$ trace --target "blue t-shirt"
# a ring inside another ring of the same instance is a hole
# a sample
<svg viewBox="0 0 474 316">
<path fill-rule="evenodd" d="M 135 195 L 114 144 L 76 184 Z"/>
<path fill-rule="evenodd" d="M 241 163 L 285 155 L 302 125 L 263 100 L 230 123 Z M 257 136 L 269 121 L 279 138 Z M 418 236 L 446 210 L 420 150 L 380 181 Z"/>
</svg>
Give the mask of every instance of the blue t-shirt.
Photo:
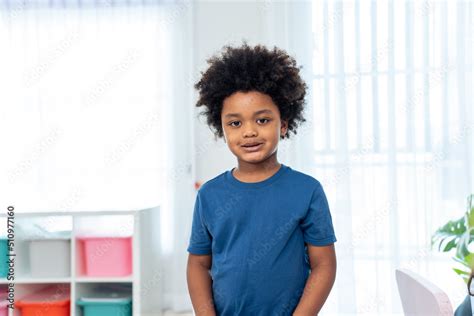
<svg viewBox="0 0 474 316">
<path fill-rule="evenodd" d="M 252 183 L 242 182 L 234 177 L 231 170 L 223 173 L 202 185 L 198 192 L 195 203 L 192 228 L 188 252 L 199 255 L 212 254 L 212 266 L 210 272 L 213 281 L 212 286 L 214 302 L 217 314 L 222 316 L 239 315 L 291 315 L 300 300 L 310 269 L 309 260 L 305 243 L 317 246 L 330 245 L 336 241 L 327 200 L 321 184 L 312 177 L 282 164 L 279 170 L 269 178 L 259 182 Z"/>
</svg>

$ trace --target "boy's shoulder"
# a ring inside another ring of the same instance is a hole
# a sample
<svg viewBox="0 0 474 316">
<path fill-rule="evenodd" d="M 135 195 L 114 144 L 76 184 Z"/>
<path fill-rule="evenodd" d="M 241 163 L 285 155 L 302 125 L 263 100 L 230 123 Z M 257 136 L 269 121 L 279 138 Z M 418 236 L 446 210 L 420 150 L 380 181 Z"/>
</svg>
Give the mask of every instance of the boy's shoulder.
<svg viewBox="0 0 474 316">
<path fill-rule="evenodd" d="M 202 184 L 199 189 L 198 191 L 200 194 L 204 194 L 209 192 L 213 190 L 221 187 L 222 183 L 224 180 L 225 175 L 227 171 L 225 171 L 220 174 Z"/>
<path fill-rule="evenodd" d="M 308 174 L 301 171 L 296 170 L 290 167 L 288 167 L 291 177 L 293 181 L 297 181 L 297 183 L 302 184 L 316 188 L 321 187 L 321 183 L 316 178 L 311 175 Z"/>
</svg>

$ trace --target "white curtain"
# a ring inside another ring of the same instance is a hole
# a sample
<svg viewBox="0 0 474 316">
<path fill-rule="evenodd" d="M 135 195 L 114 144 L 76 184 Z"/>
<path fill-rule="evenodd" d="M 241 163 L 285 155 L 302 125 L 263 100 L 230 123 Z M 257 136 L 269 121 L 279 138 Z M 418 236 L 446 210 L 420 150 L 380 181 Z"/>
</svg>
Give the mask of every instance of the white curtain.
<svg viewBox="0 0 474 316">
<path fill-rule="evenodd" d="M 2 70 L 0 78 L 3 89 L 1 97 L 2 122 L 1 127 L 2 143 L 9 154 L 2 157 L 2 170 L 6 172 L 4 179 L 8 195 L 1 195 L 5 202 L 16 203 L 19 210 L 48 210 L 62 208 L 83 210 L 96 209 L 124 209 L 151 206 L 158 203 L 160 186 L 158 174 L 164 166 L 164 148 L 158 145 L 162 141 L 165 92 L 167 81 L 162 69 L 166 68 L 168 34 L 159 23 L 164 17 L 160 5 L 148 6 L 134 4 L 94 5 L 90 2 L 69 2 L 65 8 L 62 1 L 52 2 L 34 1 L 28 2 L 12 1 L 2 4 L 1 51 L 0 61 Z"/>
<path fill-rule="evenodd" d="M 187 110 L 193 90 L 190 78 L 189 17 L 192 11 L 190 2 L 182 1 L 128 0 L 24 1 L 8 0 L 0 4 L 0 127 L 0 208 L 5 211 L 8 205 L 13 205 L 17 211 L 73 211 L 138 209 L 161 205 L 161 211 L 161 245 L 165 270 L 161 279 L 165 284 L 165 307 L 183 306 L 182 300 L 186 293 L 183 257 L 177 249 L 185 249 L 181 212 L 192 207 L 192 203 L 180 196 L 192 196 L 194 190 L 190 173 L 191 123 L 192 113 Z M 98 227 L 108 223 L 97 223 Z"/>
<path fill-rule="evenodd" d="M 278 153 L 279 160 L 297 170 L 307 173 L 312 172 L 313 156 L 307 154 L 313 143 L 314 135 L 313 135 L 312 76 L 312 33 L 310 28 L 312 17 L 312 5 L 310 1 L 300 1 L 296 2 L 282 1 L 280 2 L 263 2 L 261 8 L 263 15 L 265 21 L 263 25 L 263 43 L 270 47 L 276 46 L 283 49 L 296 59 L 297 63 L 302 66 L 300 74 L 308 86 L 306 99 L 307 103 L 305 110 L 305 114 L 306 122 L 297 130 L 297 134 L 289 140 L 286 139 L 280 143 Z"/>
<path fill-rule="evenodd" d="M 301 129 L 302 139 L 293 141 L 290 152 L 283 150 L 282 157 L 292 165 L 315 176 L 323 184 L 331 206 L 337 237 L 338 274 L 335 286 L 322 314 L 327 315 L 403 315 L 393 272 L 397 268 L 408 268 L 429 279 L 448 293 L 455 308 L 467 294 L 465 284 L 452 270 L 451 255 L 430 250 L 430 237 L 436 229 L 449 220 L 460 218 L 465 210 L 467 194 L 474 193 L 473 142 L 474 119 L 473 106 L 473 2 L 379 1 L 309 1 L 295 3 L 286 2 L 266 5 L 268 43 L 278 44 L 294 54 L 306 70 L 303 74 L 312 88 L 308 111 L 308 124 Z"/>
</svg>

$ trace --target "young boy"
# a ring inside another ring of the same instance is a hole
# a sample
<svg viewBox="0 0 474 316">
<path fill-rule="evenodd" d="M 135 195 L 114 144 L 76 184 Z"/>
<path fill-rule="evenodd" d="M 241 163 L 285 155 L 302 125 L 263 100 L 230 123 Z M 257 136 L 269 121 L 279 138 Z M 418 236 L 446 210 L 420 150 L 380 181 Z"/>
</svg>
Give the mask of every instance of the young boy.
<svg viewBox="0 0 474 316">
<path fill-rule="evenodd" d="M 336 258 L 333 244 L 336 240 L 326 196 L 320 183 L 315 179 L 277 161 L 278 140 L 290 137 L 290 131 L 295 134 L 299 122 L 304 122 L 303 110 L 306 85 L 299 75 L 299 70 L 294 59 L 276 47 L 270 50 L 263 46 L 250 47 L 245 42 L 240 48 L 225 47 L 221 56 L 215 56 L 208 60 L 209 67 L 195 87 L 201 94 L 196 106 L 204 106 L 208 125 L 213 128 L 216 136 L 223 137 L 230 150 L 237 157 L 237 166 L 208 181 L 199 189 L 195 203 L 191 236 L 188 250 L 187 281 L 192 302 L 196 315 L 259 315 L 263 316 L 284 315 L 317 315 L 329 294 L 335 279 L 336 267 Z"/>
</svg>

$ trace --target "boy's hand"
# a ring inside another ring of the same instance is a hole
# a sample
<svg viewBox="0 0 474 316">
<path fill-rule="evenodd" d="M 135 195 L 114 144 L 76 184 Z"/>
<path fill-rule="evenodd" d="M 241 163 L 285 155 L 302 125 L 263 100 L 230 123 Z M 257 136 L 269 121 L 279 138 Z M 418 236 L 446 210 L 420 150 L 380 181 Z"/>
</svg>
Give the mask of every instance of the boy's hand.
<svg viewBox="0 0 474 316">
<path fill-rule="evenodd" d="M 188 288 L 194 310 L 197 316 L 216 316 L 213 300 L 212 291 L 212 280 L 209 273 L 212 263 L 212 255 L 197 255 L 189 254 L 187 266 L 187 278 Z"/>
<path fill-rule="evenodd" d="M 293 314 L 295 316 L 314 316 L 318 314 L 327 298 L 334 283 L 335 279 L 337 265 L 336 260 L 334 245 L 332 244 L 328 246 L 315 246 L 308 244 L 307 245 L 311 268 L 311 272 L 306 283 L 303 294 L 298 305 Z"/>
</svg>

